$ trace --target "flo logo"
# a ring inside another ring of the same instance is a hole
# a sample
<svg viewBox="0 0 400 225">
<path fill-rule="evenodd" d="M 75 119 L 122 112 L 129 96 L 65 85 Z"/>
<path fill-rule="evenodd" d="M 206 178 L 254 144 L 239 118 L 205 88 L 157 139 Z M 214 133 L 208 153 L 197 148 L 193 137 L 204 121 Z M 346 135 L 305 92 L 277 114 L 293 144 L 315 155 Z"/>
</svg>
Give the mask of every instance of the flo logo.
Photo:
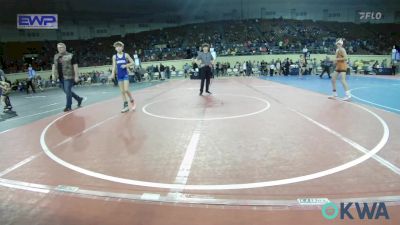
<svg viewBox="0 0 400 225">
<path fill-rule="evenodd" d="M 356 218 L 354 217 L 358 215 L 358 219 L 363 220 L 367 219 L 371 220 L 373 219 L 377 220 L 380 219 L 384 219 L 389 220 L 390 218 L 388 212 L 384 203 L 382 202 L 377 203 L 375 202 L 371 204 L 365 203 L 355 203 L 351 202 L 347 203 L 340 203 L 340 210 L 337 205 L 332 202 L 330 202 L 323 205 L 322 210 L 322 214 L 326 219 L 331 220 L 335 219 L 340 213 L 340 220 L 348 219 L 352 220 Z M 356 208 L 356 215 L 354 211 L 353 214 L 349 211 L 352 206 Z"/>
<path fill-rule="evenodd" d="M 359 16 L 360 20 L 378 20 L 382 19 L 382 15 L 383 16 L 381 12 L 359 12 Z"/>
</svg>

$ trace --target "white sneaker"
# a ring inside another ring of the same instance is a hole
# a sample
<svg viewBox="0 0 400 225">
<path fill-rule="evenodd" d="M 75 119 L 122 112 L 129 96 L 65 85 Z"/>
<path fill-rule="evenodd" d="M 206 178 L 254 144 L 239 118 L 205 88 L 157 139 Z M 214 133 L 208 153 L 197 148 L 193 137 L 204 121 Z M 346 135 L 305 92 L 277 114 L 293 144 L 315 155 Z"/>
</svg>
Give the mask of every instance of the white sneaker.
<svg viewBox="0 0 400 225">
<path fill-rule="evenodd" d="M 341 99 L 344 101 L 350 101 L 351 100 L 351 96 L 349 95 L 347 95 L 343 98 Z"/>
<path fill-rule="evenodd" d="M 129 111 L 129 108 L 128 107 L 124 107 L 121 111 L 121 113 L 124 113 Z"/>
<path fill-rule="evenodd" d="M 333 91 L 331 96 L 327 97 L 330 99 L 336 100 L 338 96 L 337 92 L 335 91 Z"/>
<path fill-rule="evenodd" d="M 328 98 L 334 100 L 336 100 L 338 96 L 334 94 L 334 95 L 329 96 Z"/>
</svg>

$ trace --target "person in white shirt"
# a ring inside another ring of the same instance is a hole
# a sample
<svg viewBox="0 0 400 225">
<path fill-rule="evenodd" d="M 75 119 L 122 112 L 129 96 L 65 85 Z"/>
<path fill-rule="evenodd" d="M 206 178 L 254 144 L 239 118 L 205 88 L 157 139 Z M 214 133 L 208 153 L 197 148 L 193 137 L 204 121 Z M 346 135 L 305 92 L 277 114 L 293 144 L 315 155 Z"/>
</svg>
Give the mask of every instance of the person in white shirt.
<svg viewBox="0 0 400 225">
<path fill-rule="evenodd" d="M 244 76 L 245 75 L 247 71 L 247 67 L 246 62 L 244 62 L 242 68 L 242 75 Z"/>
<path fill-rule="evenodd" d="M 396 60 L 396 56 L 397 50 L 395 46 L 393 46 L 392 53 L 392 60 Z"/>
<path fill-rule="evenodd" d="M 274 74 L 274 72 L 276 68 L 274 63 L 271 63 L 270 68 L 270 76 L 273 76 Z"/>
<path fill-rule="evenodd" d="M 279 59 L 276 63 L 276 70 L 278 75 L 281 75 L 281 63 Z"/>
<path fill-rule="evenodd" d="M 304 56 L 305 59 L 307 56 L 308 50 L 306 46 L 305 45 L 302 51 Z"/>
<path fill-rule="evenodd" d="M 305 58 L 303 55 L 300 55 L 299 64 L 299 77 L 302 78 L 305 73 L 307 66 Z"/>
</svg>

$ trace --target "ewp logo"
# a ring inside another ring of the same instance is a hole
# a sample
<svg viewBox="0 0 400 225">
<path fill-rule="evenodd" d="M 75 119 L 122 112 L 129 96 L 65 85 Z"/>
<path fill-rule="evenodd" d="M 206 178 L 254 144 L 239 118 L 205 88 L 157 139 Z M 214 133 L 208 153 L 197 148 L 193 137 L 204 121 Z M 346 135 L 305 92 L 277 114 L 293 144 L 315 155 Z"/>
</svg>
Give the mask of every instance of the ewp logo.
<svg viewBox="0 0 400 225">
<path fill-rule="evenodd" d="M 17 17 L 17 28 L 20 29 L 58 29 L 58 15 L 56 14 L 18 14 Z"/>
<path fill-rule="evenodd" d="M 385 205 L 383 202 L 378 203 L 374 202 L 371 207 L 366 203 L 354 203 L 359 220 L 369 219 L 369 220 L 373 219 L 377 220 L 383 218 L 387 220 L 390 218 Z M 354 219 L 354 216 L 350 213 L 349 209 L 353 204 L 352 202 L 346 203 L 340 203 L 340 212 L 338 207 L 332 201 L 323 205 L 322 210 L 322 214 L 326 219 L 331 220 L 335 219 L 340 213 L 340 219 L 343 220 L 346 218 L 352 220 Z"/>
</svg>

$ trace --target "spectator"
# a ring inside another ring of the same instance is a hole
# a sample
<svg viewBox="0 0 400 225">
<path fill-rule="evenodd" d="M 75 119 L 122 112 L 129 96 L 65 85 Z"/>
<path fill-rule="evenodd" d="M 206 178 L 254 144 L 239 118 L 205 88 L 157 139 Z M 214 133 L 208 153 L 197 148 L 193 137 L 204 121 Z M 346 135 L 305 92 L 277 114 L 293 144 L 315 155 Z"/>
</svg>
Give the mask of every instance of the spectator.
<svg viewBox="0 0 400 225">
<path fill-rule="evenodd" d="M 160 64 L 159 71 L 160 69 L 161 79 L 162 80 L 166 79 L 165 78 L 165 66 L 162 64 Z"/>
<path fill-rule="evenodd" d="M 36 84 L 39 90 L 42 92 L 44 91 L 43 86 L 43 81 L 41 77 L 42 76 L 37 76 L 36 79 Z"/>
<path fill-rule="evenodd" d="M 396 63 L 393 59 L 391 64 L 392 66 L 392 75 L 396 75 Z"/>
<path fill-rule="evenodd" d="M 379 65 L 378 61 L 375 61 L 375 62 L 372 67 L 373 72 L 376 74 L 377 74 L 379 69 Z"/>
<path fill-rule="evenodd" d="M 305 59 L 306 59 L 308 55 L 308 51 L 307 46 L 304 46 L 303 50 L 302 51 Z"/>
<path fill-rule="evenodd" d="M 276 62 L 276 66 L 274 67 L 276 67 L 276 71 L 278 75 L 279 75 L 283 74 L 281 72 L 281 63 L 279 58 Z"/>
<path fill-rule="evenodd" d="M 170 75 L 171 73 L 170 68 L 171 67 L 167 66 L 165 68 L 165 74 L 167 79 L 170 79 Z"/>
<path fill-rule="evenodd" d="M 270 65 L 270 76 L 273 76 L 275 71 L 275 64 L 272 62 Z"/>
<path fill-rule="evenodd" d="M 317 71 L 318 67 L 316 58 L 314 58 L 312 64 L 312 70 L 311 74 L 313 75 L 317 75 Z"/>
<path fill-rule="evenodd" d="M 333 63 L 329 58 L 328 56 L 327 56 L 324 61 L 321 62 L 322 69 L 323 69 L 320 75 L 320 78 L 322 78 L 325 72 L 326 73 L 327 73 L 329 78 L 331 78 L 330 73 L 331 68 L 333 64 Z"/>
</svg>

